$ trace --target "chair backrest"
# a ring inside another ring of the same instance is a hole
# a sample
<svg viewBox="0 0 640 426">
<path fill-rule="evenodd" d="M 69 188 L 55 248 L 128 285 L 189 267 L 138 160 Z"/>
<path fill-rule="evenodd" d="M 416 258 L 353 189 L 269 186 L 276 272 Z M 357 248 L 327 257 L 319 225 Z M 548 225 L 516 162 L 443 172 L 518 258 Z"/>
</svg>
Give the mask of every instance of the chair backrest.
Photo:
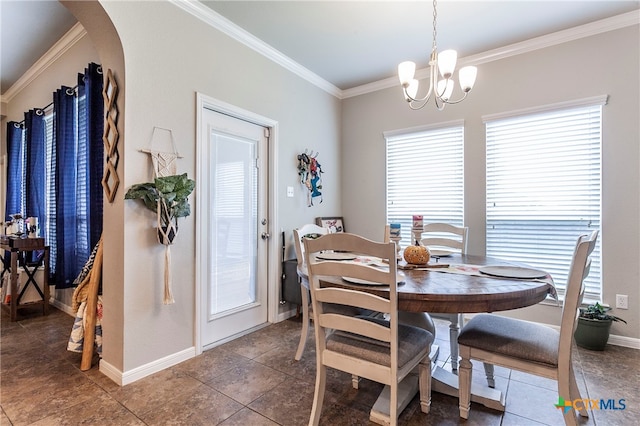
<svg viewBox="0 0 640 426">
<path fill-rule="evenodd" d="M 302 268 L 304 264 L 304 246 L 302 242 L 302 239 L 308 236 L 312 236 L 313 238 L 317 238 L 319 236 L 328 234 L 328 229 L 314 224 L 305 224 L 298 228 L 293 230 L 294 240 L 294 245 L 297 261 L 298 267 Z"/>
<path fill-rule="evenodd" d="M 578 239 L 574 251 L 568 277 L 562 314 L 559 348 L 559 363 L 570 361 L 570 357 L 562 354 L 570 354 L 572 345 L 572 341 L 580 306 L 584 293 L 584 280 L 590 272 L 591 260 L 590 256 L 595 247 L 598 234 L 597 229 L 590 234 L 581 235 Z"/>
<path fill-rule="evenodd" d="M 468 227 L 464 226 L 460 227 L 445 223 L 430 223 L 424 225 L 422 231 L 414 231 L 414 240 L 417 239 L 421 242 L 421 244 L 430 248 L 444 248 L 453 249 L 465 255 L 467 251 L 467 245 Z"/>
<path fill-rule="evenodd" d="M 374 242 L 363 237 L 347 233 L 333 233 L 313 240 L 304 239 L 306 263 L 308 269 L 316 332 L 317 356 L 321 357 L 326 348 L 325 343 L 327 330 L 347 332 L 390 343 L 391 371 L 393 378 L 397 373 L 398 341 L 397 278 L 396 248 L 394 242 L 388 243 Z M 388 299 L 356 288 L 320 287 L 320 276 L 325 277 L 334 277 L 340 280 L 344 277 L 378 283 L 389 288 Z M 338 314 L 333 310 L 324 312 L 323 304 L 340 304 L 387 314 L 389 318 L 389 327 L 355 316 Z M 335 261 L 316 259 L 317 253 L 327 250 L 350 252 L 366 257 L 381 259 L 376 264 L 387 263 L 388 267 L 371 266 L 364 262 Z"/>
</svg>

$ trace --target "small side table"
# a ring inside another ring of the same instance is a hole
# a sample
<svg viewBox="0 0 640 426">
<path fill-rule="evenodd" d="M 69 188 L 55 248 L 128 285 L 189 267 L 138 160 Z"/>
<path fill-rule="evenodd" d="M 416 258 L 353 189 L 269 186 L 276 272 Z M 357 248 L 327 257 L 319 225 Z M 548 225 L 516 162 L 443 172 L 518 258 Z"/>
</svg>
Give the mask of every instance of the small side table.
<svg viewBox="0 0 640 426">
<path fill-rule="evenodd" d="M 9 303 L 1 303 L 2 309 L 6 309 L 10 312 L 10 321 L 16 321 L 18 311 L 25 308 L 30 308 L 38 305 L 42 306 L 43 315 L 47 315 L 49 311 L 49 297 L 50 299 L 48 279 L 50 271 L 49 267 L 50 247 L 45 245 L 44 238 L 25 238 L 5 236 L 0 236 L 0 248 L 10 252 L 11 253 L 9 265 L 6 265 L 3 258 L 4 274 L 9 268 L 10 278 L 10 286 L 11 298 Z M 21 303 L 21 298 L 25 293 L 29 285 L 33 285 L 43 300 L 26 303 Z M 18 294 L 18 260 L 21 255 L 24 265 L 24 270 L 27 275 L 26 283 Z M 39 287 L 35 277 L 36 271 L 42 265 L 44 269 L 43 274 L 42 291 Z M 25 253 L 34 251 L 43 251 L 31 262 L 27 264 Z"/>
</svg>

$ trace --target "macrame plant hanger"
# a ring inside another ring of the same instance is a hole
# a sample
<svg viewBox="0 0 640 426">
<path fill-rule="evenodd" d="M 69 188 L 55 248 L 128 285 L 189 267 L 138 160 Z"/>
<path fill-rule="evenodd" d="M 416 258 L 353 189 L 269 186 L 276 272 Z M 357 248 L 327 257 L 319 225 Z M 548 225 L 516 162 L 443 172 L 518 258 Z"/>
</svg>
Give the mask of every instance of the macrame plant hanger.
<svg viewBox="0 0 640 426">
<path fill-rule="evenodd" d="M 141 149 L 140 151 L 149 154 L 152 162 L 154 173 L 154 178 L 175 175 L 177 172 L 176 160 L 181 157 L 176 150 L 174 137 L 171 129 L 154 126 L 149 147 L 149 149 Z M 158 241 L 165 246 L 164 290 L 163 302 L 165 305 L 175 303 L 172 291 L 171 260 L 171 254 L 170 247 L 178 231 L 176 224 L 170 220 L 165 228 L 161 219 L 163 213 L 168 213 L 168 207 L 163 199 L 159 198 L 157 208 L 157 219 Z M 164 131 L 169 133 L 172 151 L 160 151 L 154 146 L 154 142 L 156 135 L 156 130 Z"/>
<path fill-rule="evenodd" d="M 171 129 L 168 129 L 154 126 L 149 147 L 150 148 L 139 150 L 142 152 L 148 153 L 150 155 L 154 171 L 154 177 L 164 177 L 177 174 L 177 169 L 176 160 L 181 157 L 176 150 L 174 137 Z M 156 130 L 168 132 L 170 139 L 172 151 L 160 151 L 155 148 L 154 142 L 156 135 Z"/>
</svg>

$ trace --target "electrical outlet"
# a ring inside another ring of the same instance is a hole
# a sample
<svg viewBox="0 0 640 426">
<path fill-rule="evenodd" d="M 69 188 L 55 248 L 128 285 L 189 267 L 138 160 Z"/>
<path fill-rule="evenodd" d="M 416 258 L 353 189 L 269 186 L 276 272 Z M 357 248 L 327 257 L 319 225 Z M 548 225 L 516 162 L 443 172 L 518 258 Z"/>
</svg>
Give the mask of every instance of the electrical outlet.
<svg viewBox="0 0 640 426">
<path fill-rule="evenodd" d="M 292 186 L 287 186 L 287 197 L 294 197 L 294 187 Z"/>
<path fill-rule="evenodd" d="M 626 295 L 616 294 L 616 308 L 623 309 L 628 309 L 628 296 Z"/>
</svg>

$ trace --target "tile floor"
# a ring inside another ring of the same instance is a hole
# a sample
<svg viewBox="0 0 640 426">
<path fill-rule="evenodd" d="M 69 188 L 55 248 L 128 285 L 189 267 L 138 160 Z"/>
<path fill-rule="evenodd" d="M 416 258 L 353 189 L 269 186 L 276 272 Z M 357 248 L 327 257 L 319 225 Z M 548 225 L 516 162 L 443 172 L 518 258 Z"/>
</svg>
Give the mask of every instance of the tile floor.
<svg viewBox="0 0 640 426">
<path fill-rule="evenodd" d="M 38 316 L 12 323 L 4 311 L 1 318 L 0 351 L 0 425 L 234 425 L 307 425 L 312 403 L 315 373 L 315 352 L 311 338 L 302 360 L 297 362 L 293 359 L 299 335 L 300 321 L 292 319 L 273 325 L 208 351 L 197 357 L 123 387 L 118 386 L 99 372 L 97 363 L 87 372 L 79 371 L 80 355 L 65 351 L 73 318 L 53 308 L 48 317 Z M 496 387 L 507 392 L 507 411 L 502 413 L 473 404 L 469 421 L 461 421 L 458 415 L 457 398 L 433 393 L 431 414 L 421 414 L 417 396 L 402 414 L 399 425 L 450 425 L 464 423 L 471 425 L 563 425 L 562 415 L 554 406 L 557 401 L 556 382 L 496 367 Z M 593 410 L 589 419 L 582 424 L 594 425 L 640 425 L 640 351 L 610 345 L 603 353 L 578 349 L 575 362 L 578 381 L 583 397 L 626 400 L 625 410 Z M 321 425 L 369 425 L 368 412 L 382 387 L 377 384 L 363 379 L 359 390 L 352 389 L 350 375 L 335 373 L 329 375 Z M 447 322 L 436 320 L 441 354 L 438 362 L 447 366 L 448 340 Z M 481 374 L 476 374 L 475 380 L 482 380 Z"/>
</svg>

